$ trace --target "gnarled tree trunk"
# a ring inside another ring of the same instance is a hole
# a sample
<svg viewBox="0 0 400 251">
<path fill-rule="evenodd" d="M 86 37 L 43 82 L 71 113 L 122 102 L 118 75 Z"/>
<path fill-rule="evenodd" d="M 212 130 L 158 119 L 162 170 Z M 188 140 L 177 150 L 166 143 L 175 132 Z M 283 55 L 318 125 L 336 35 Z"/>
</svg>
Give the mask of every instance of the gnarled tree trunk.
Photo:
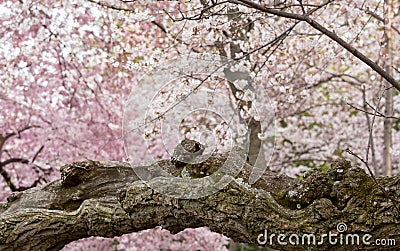
<svg viewBox="0 0 400 251">
<path fill-rule="evenodd" d="M 58 250 L 71 241 L 90 236 L 111 237 L 160 226 L 173 232 L 178 232 L 186 228 L 206 226 L 211 230 L 225 235 L 237 242 L 261 244 L 282 250 L 304 250 L 308 249 L 323 250 L 353 250 L 358 248 L 376 250 L 376 246 L 371 244 L 377 239 L 396 240 L 391 246 L 381 246 L 382 250 L 394 250 L 400 248 L 399 213 L 392 204 L 400 195 L 400 176 L 377 179 L 393 200 L 388 200 L 367 174 L 358 167 L 351 167 L 349 162 L 342 160 L 332 164 L 331 169 L 327 172 L 315 170 L 307 174 L 302 181 L 267 172 L 261 179 L 251 186 L 246 183 L 249 165 L 238 175 L 242 178 L 234 178 L 226 187 L 211 195 L 200 199 L 178 199 L 161 194 L 153 190 L 136 176 L 129 164 L 122 162 L 104 162 L 88 161 L 72 163 L 62 168 L 62 179 L 50 183 L 44 186 L 12 194 L 5 203 L 1 204 L 0 215 L 0 250 Z M 313 233 L 320 242 L 320 236 L 327 233 L 338 234 L 336 238 L 337 244 L 333 245 L 327 238 L 319 245 L 301 245 L 301 238 L 305 233 L 308 239 Z M 340 233 L 346 238 L 346 234 L 359 235 L 360 245 L 340 245 Z M 166 186 L 176 186 L 168 182 L 168 178 L 154 178 L 149 181 L 150 185 L 158 184 Z M 293 234 L 297 234 L 300 238 L 299 245 L 290 245 L 290 238 L 295 241 Z M 362 239 L 367 233 L 373 237 L 367 239 L 371 245 L 362 245 Z M 171 168 L 170 161 L 159 162 Z M 285 234 L 286 239 L 282 239 L 278 234 Z"/>
</svg>

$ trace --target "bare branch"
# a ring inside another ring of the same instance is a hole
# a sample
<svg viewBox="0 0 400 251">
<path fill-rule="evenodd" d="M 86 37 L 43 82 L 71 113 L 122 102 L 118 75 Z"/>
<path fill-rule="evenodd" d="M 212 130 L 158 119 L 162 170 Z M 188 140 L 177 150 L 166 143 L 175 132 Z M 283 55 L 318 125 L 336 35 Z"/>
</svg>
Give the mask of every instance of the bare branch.
<svg viewBox="0 0 400 251">
<path fill-rule="evenodd" d="M 365 108 L 365 107 L 362 109 L 348 102 L 345 103 L 351 107 L 356 110 L 367 114 L 370 115 L 386 118 L 390 118 L 400 120 L 400 117 L 391 116 L 387 116 L 380 112 L 375 108 L 371 106 L 368 102 L 365 102 L 365 104 L 366 104 L 373 109 L 374 112 L 367 111 Z"/>
<path fill-rule="evenodd" d="M 87 1 L 103 7 L 106 8 L 114 10 L 119 11 L 134 12 L 136 10 L 132 9 L 121 7 L 116 6 L 102 2 L 93 0 L 87 0 Z"/>
<path fill-rule="evenodd" d="M 9 164 L 13 163 L 17 163 L 28 164 L 29 162 L 30 161 L 25 159 L 19 158 L 12 158 L 8 159 L 2 162 L 0 162 L 0 168 L 2 168 Z"/>
<path fill-rule="evenodd" d="M 11 180 L 11 178 L 8 174 L 6 170 L 4 168 L 5 166 L 13 163 L 17 163 L 28 164 L 29 162 L 28 160 L 20 158 L 11 158 L 9 159 L 5 160 L 7 161 L 0 162 L 0 174 L 3 178 L 11 190 L 12 191 L 18 191 L 18 189 L 13 183 Z"/>
<path fill-rule="evenodd" d="M 44 146 L 43 144 L 35 154 L 31 162 L 31 163 L 35 163 L 33 162 L 35 161 L 37 157 L 44 148 Z"/>
<path fill-rule="evenodd" d="M 336 34 L 334 32 L 330 31 L 316 21 L 309 17 L 310 16 L 296 14 L 294 13 L 285 12 L 270 8 L 264 6 L 247 0 L 229 0 L 229 2 L 242 5 L 251 8 L 256 9 L 262 12 L 286 18 L 291 19 L 307 22 L 311 26 L 327 36 L 340 45 L 356 57 L 366 64 L 372 69 L 385 79 L 393 86 L 400 91 L 400 85 L 398 81 L 394 79 L 394 77 L 389 74 L 381 67 L 366 56 L 348 43 L 341 38 Z"/>
</svg>

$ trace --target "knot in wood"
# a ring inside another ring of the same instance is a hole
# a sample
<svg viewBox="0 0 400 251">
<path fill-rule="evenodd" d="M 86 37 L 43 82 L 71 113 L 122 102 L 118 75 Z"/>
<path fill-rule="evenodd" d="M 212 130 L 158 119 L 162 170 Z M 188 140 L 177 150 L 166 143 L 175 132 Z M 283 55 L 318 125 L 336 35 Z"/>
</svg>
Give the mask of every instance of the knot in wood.
<svg viewBox="0 0 400 251">
<path fill-rule="evenodd" d="M 192 164 L 193 160 L 197 157 L 203 154 L 203 153 L 205 149 L 204 145 L 194 140 L 186 139 L 184 139 L 175 147 L 173 155 L 171 158 L 172 163 L 177 167 L 181 167 L 186 165 L 187 164 Z"/>
</svg>

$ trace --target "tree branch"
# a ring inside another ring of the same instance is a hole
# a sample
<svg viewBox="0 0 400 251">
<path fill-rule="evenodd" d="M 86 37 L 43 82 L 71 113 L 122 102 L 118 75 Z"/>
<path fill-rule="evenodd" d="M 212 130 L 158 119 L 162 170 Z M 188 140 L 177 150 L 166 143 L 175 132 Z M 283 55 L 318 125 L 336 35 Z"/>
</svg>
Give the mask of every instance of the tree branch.
<svg viewBox="0 0 400 251">
<path fill-rule="evenodd" d="M 129 164 L 122 162 L 107 162 L 85 161 L 70 164 L 63 167 L 61 180 L 54 181 L 40 188 L 33 188 L 23 192 L 13 193 L 8 199 L 7 203 L 0 203 L 0 250 L 58 250 L 71 241 L 91 236 L 111 237 L 160 226 L 174 233 L 190 227 L 208 226 L 211 230 L 226 235 L 235 241 L 257 244 L 257 240 L 266 230 L 271 234 L 313 234 L 317 237 L 330 232 L 337 234 L 336 227 L 338 223 L 346 223 L 349 234 L 369 234 L 373 236 L 371 242 L 377 238 L 398 240 L 393 246 L 381 246 L 382 250 L 392 250 L 400 247 L 398 226 L 400 219 L 393 205 L 393 201 L 388 201 L 368 175 L 358 167 L 352 167 L 348 161 L 334 162 L 328 172 L 316 170 L 309 173 L 300 181 L 268 172 L 251 187 L 245 182 L 250 168 L 247 164 L 239 175 L 240 179 L 231 178 L 231 183 L 212 195 L 198 199 L 180 199 L 161 194 L 149 187 L 167 186 L 173 189 L 187 189 L 188 180 L 178 186 L 165 177 L 155 177 L 147 182 L 140 181 Z M 268 246 L 282 250 L 333 250 L 349 250 L 347 245 L 331 245 L 327 242 L 317 246 L 287 245 L 279 245 L 276 239 Z M 377 178 L 377 182 L 393 197 L 400 197 L 400 176 L 388 178 Z M 217 167 L 223 159 L 221 155 L 202 168 Z M 168 159 L 156 163 L 167 169 L 175 168 Z M 375 245 L 360 246 L 365 250 L 374 250 Z"/>
<path fill-rule="evenodd" d="M 366 64 L 386 80 L 393 86 L 400 91 L 400 86 L 399 82 L 394 79 L 394 77 L 389 74 L 381 67 L 359 51 L 341 38 L 333 32 L 330 31 L 313 19 L 306 15 L 302 15 L 281 11 L 275 9 L 269 8 L 259 4 L 252 2 L 248 0 L 229 0 L 229 2 L 236 4 L 240 4 L 244 6 L 258 10 L 262 12 L 286 18 L 291 19 L 307 22 L 311 26 L 317 30 L 324 34 L 340 45 L 356 57 Z"/>
<path fill-rule="evenodd" d="M 19 158 L 12 158 L 8 159 L 2 162 L 0 162 L 0 169 L 1 169 L 5 166 L 12 163 L 19 163 L 28 164 L 29 162 L 30 161 L 25 159 Z"/>
<path fill-rule="evenodd" d="M 14 185 L 15 184 L 11 181 L 11 177 L 8 174 L 6 170 L 4 170 L 4 167 L 9 164 L 16 163 L 28 164 L 29 162 L 28 160 L 20 158 L 11 158 L 1 162 L 0 163 L 0 174 L 3 178 L 11 190 L 12 192 L 20 190 Z"/>
<path fill-rule="evenodd" d="M 33 126 L 26 125 L 26 126 L 21 129 L 20 129 L 16 132 L 12 132 L 5 135 L 4 136 L 0 134 L 0 158 L 1 156 L 1 152 L 4 145 L 7 140 L 16 135 L 18 135 L 25 131 L 30 129 L 33 128 L 40 128 L 40 126 L 31 125 Z"/>
</svg>

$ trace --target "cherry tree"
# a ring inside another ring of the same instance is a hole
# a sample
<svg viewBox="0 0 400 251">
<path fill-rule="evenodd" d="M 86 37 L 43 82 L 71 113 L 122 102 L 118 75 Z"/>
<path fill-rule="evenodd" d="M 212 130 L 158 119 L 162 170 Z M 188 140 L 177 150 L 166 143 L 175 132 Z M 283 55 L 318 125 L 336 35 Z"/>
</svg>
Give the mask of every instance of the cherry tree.
<svg viewBox="0 0 400 251">
<path fill-rule="evenodd" d="M 312 167 L 326 170 L 333 159 L 344 157 L 359 160 L 346 152 L 347 147 L 360 156 L 373 167 L 376 175 L 385 169 L 385 174 L 398 174 L 400 147 L 399 136 L 399 55 L 393 52 L 399 51 L 399 45 L 392 41 L 399 41 L 399 3 L 387 1 L 274 1 L 262 3 L 244 0 L 214 1 L 56 1 L 34 2 L 22 1 L 5 1 L 0 4 L 1 34 L 0 57 L 2 61 L 0 79 L 1 120 L 0 145 L 1 198 L 5 199 L 12 192 L 18 192 L 59 178 L 59 166 L 74 161 L 87 159 L 104 160 L 122 160 L 125 156 L 121 131 L 123 108 L 130 92 L 146 74 L 157 70 L 158 66 L 171 59 L 190 53 L 209 53 L 224 57 L 246 69 L 266 91 L 272 102 L 276 118 L 276 147 L 269 169 L 295 177 Z M 159 238 L 158 247 L 189 244 L 194 233 L 189 231 L 184 237 L 187 242 L 177 243 L 179 236 L 172 236 L 158 227 L 149 233 Z M 122 236 L 117 240 L 103 239 L 104 248 L 114 246 L 117 250 L 133 240 Z M 214 236 L 216 248 L 222 248 L 227 238 Z M 161 148 L 160 142 L 153 141 L 155 151 Z M 203 229 L 204 236 L 213 235 Z M 149 100 L 137 100 L 144 103 Z"/>
</svg>

